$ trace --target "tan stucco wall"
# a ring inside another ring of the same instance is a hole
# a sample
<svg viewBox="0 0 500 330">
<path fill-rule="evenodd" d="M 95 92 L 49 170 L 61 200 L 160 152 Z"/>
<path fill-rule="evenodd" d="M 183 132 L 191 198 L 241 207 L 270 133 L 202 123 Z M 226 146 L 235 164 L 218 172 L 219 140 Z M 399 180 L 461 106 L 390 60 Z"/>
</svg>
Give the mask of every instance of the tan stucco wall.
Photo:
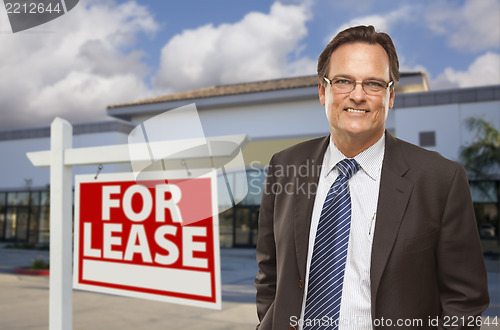
<svg viewBox="0 0 500 330">
<path fill-rule="evenodd" d="M 264 166 L 268 165 L 271 158 L 275 153 L 282 150 L 301 142 L 315 138 L 313 137 L 306 137 L 304 138 L 295 138 L 283 139 L 267 140 L 251 141 L 243 150 L 243 154 L 246 166 Z"/>
</svg>

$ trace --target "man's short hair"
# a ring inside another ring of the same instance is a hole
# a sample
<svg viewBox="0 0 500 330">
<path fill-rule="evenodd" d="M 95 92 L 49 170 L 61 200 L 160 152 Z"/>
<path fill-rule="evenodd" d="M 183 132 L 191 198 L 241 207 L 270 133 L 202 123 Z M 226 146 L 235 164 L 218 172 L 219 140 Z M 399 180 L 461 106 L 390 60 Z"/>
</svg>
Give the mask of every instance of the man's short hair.
<svg viewBox="0 0 500 330">
<path fill-rule="evenodd" d="M 359 42 L 371 44 L 380 44 L 385 50 L 389 59 L 390 73 L 389 71 L 390 80 L 394 81 L 394 85 L 400 80 L 399 64 L 398 57 L 393 42 L 388 34 L 381 32 L 376 32 L 374 27 L 370 25 L 371 26 L 358 26 L 349 28 L 340 32 L 333 38 L 320 55 L 318 59 L 317 71 L 320 83 L 324 85 L 325 83 L 323 77 L 326 77 L 329 69 L 331 55 L 333 51 L 343 44 Z"/>
</svg>

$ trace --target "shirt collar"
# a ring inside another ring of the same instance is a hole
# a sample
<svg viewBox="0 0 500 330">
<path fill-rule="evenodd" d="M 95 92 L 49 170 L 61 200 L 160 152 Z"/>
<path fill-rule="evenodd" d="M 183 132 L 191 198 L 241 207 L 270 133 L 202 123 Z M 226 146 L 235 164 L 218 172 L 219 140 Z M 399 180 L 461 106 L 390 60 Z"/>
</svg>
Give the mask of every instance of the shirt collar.
<svg viewBox="0 0 500 330">
<path fill-rule="evenodd" d="M 380 139 L 367 149 L 355 156 L 354 159 L 359 163 L 360 167 L 372 180 L 377 181 L 380 179 L 381 170 L 385 149 L 385 132 Z M 335 145 L 331 137 L 330 142 L 327 150 L 325 156 L 324 166 L 326 166 L 324 173 L 324 177 L 328 176 L 338 162 L 346 158 L 347 158 Z"/>
</svg>

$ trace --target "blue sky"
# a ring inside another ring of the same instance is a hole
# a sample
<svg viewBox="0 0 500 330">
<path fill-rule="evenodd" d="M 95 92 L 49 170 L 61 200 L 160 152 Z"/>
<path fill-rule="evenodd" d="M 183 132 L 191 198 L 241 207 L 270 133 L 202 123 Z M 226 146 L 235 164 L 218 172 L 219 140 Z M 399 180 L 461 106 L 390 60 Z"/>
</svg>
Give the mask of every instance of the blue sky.
<svg viewBox="0 0 500 330">
<path fill-rule="evenodd" d="M 500 84 L 500 0 L 436 0 L 432 1 L 360 0 L 354 1 L 294 0 L 270 1 L 258 0 L 196 0 L 174 1 L 146 0 L 82 0 L 75 8 L 60 18 L 30 30 L 12 34 L 4 7 L 0 8 L 0 115 L 0 129 L 47 126 L 56 115 L 74 122 L 86 122 L 106 119 L 106 105 L 208 86 L 313 74 L 318 56 L 326 44 L 340 29 L 361 24 L 371 24 L 392 37 L 399 55 L 401 71 L 424 71 L 428 76 L 431 89 L 440 89 Z"/>
</svg>

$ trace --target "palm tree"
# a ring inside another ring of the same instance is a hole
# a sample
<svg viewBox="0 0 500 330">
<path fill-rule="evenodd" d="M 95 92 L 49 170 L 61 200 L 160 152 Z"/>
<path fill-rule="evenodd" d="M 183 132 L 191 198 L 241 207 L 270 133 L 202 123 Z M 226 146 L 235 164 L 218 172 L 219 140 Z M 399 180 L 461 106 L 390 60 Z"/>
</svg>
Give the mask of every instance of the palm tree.
<svg viewBox="0 0 500 330">
<path fill-rule="evenodd" d="M 469 173 L 476 181 L 471 184 L 471 188 L 476 187 L 479 199 L 490 201 L 492 203 L 497 203 L 497 217 L 500 210 L 500 132 L 489 122 L 481 118 L 470 117 L 464 123 L 469 130 L 477 132 L 473 142 L 461 148 L 460 157 L 464 166 Z M 492 220 L 482 205 L 475 203 L 474 208 L 479 223 L 488 223 L 493 224 L 496 228 L 496 234 L 498 238 L 498 230 L 499 226 L 498 221 Z M 487 247 L 483 245 L 484 252 L 492 252 L 498 255 L 499 240 L 496 247 Z"/>
<path fill-rule="evenodd" d="M 482 118 L 470 117 L 465 122 L 466 127 L 472 131 L 476 131 L 476 136 L 473 142 L 466 146 L 461 148 L 460 157 L 465 168 L 473 175 L 474 179 L 487 179 L 500 172 L 500 131 L 495 128 L 491 123 Z"/>
</svg>

